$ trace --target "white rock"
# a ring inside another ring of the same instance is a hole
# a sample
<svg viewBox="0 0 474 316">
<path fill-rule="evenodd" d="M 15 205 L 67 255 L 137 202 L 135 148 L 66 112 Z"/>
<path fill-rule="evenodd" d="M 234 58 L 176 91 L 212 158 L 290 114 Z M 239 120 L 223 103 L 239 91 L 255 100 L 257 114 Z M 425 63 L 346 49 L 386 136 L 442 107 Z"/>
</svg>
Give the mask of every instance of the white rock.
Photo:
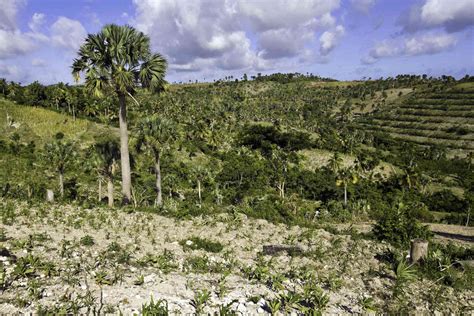
<svg viewBox="0 0 474 316">
<path fill-rule="evenodd" d="M 266 311 L 262 308 L 260 306 L 257 310 L 257 313 L 262 314 L 266 313 L 264 312 Z"/>
<path fill-rule="evenodd" d="M 247 308 L 246 308 L 245 304 L 240 303 L 239 305 L 238 303 L 237 310 L 239 312 L 245 314 L 247 312 Z"/>
<path fill-rule="evenodd" d="M 187 246 L 190 246 L 194 243 L 190 240 L 187 240 L 186 243 Z"/>
<path fill-rule="evenodd" d="M 153 274 L 151 274 L 144 277 L 144 282 L 147 283 L 152 283 L 154 281 L 155 277 L 155 275 Z"/>
</svg>

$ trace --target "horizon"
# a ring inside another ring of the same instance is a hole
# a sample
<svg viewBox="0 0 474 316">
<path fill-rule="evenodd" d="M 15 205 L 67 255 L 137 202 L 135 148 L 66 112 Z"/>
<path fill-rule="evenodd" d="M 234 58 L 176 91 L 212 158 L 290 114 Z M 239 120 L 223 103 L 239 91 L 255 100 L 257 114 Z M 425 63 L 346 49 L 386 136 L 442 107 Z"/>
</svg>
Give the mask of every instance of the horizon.
<svg viewBox="0 0 474 316">
<path fill-rule="evenodd" d="M 395 77 L 400 74 L 412 74 L 434 76 L 449 75 L 458 79 L 474 73 L 474 2 L 468 0 L 446 1 L 427 0 L 415 1 L 345 0 L 269 1 L 251 2 L 243 0 L 216 1 L 202 0 L 192 2 L 174 1 L 135 0 L 114 2 L 110 1 L 84 0 L 70 3 L 64 8 L 64 2 L 53 0 L 39 2 L 24 0 L 8 0 L 0 7 L 0 78 L 25 84 L 35 81 L 48 85 L 60 82 L 73 83 L 70 67 L 79 47 L 88 33 L 96 33 L 107 23 L 132 25 L 150 37 L 153 50 L 164 54 L 170 63 L 166 79 L 169 83 L 209 82 L 229 76 L 240 79 L 244 73 L 249 75 L 280 73 L 309 73 L 342 81 L 361 80 L 365 78 Z"/>
</svg>

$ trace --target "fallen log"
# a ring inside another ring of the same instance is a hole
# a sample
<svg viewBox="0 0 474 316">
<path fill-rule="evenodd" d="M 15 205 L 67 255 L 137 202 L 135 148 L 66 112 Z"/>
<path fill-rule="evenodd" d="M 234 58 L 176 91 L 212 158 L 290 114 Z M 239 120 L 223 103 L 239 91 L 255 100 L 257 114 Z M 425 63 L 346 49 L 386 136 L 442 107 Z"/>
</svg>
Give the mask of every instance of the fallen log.
<svg viewBox="0 0 474 316">
<path fill-rule="evenodd" d="M 281 245 L 264 245 L 263 248 L 263 253 L 266 255 L 274 255 L 282 252 L 286 252 L 290 255 L 295 254 L 300 254 L 304 252 L 303 248 L 299 246 Z"/>
</svg>

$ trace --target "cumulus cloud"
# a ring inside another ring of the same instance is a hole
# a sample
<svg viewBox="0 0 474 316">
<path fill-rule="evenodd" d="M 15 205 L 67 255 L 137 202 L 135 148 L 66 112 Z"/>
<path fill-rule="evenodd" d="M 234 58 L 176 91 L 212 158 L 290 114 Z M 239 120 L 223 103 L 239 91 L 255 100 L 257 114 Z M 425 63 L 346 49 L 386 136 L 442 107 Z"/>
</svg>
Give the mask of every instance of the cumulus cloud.
<svg viewBox="0 0 474 316">
<path fill-rule="evenodd" d="M 44 25 L 46 16 L 42 13 L 34 13 L 29 23 L 28 24 L 29 28 L 34 32 L 39 32 L 40 28 Z"/>
<path fill-rule="evenodd" d="M 68 49 L 74 51 L 78 49 L 83 42 L 87 35 L 86 31 L 82 24 L 78 21 L 74 20 L 61 16 L 56 21 L 51 27 L 51 40 L 54 45 Z"/>
<path fill-rule="evenodd" d="M 24 3 L 24 1 L 16 0 L 10 0 L 0 6 L 0 59 L 10 58 L 30 52 L 34 47 L 31 38 L 18 30 L 16 23 L 16 16 L 19 9 Z"/>
<path fill-rule="evenodd" d="M 352 6 L 358 11 L 367 14 L 374 5 L 375 5 L 376 1 L 377 0 L 351 0 L 351 2 Z"/>
<path fill-rule="evenodd" d="M 405 41 L 404 50 L 406 55 L 414 55 L 435 54 L 444 51 L 453 47 L 457 42 L 457 40 L 454 36 L 445 34 L 446 35 L 430 35 L 424 36 L 420 38 L 410 38 Z"/>
<path fill-rule="evenodd" d="M 415 5 L 413 6 L 399 18 L 399 23 L 403 28 L 404 31 L 412 33 L 420 30 L 440 27 L 445 29 L 448 32 L 456 32 L 464 29 L 470 26 L 474 25 L 474 1 L 470 0 L 457 0 L 453 1 L 443 0 L 427 0 L 421 5 Z"/>
<path fill-rule="evenodd" d="M 20 82 L 24 81 L 27 77 L 27 74 L 21 69 L 15 65 L 5 64 L 0 64 L 0 77 L 3 78 L 8 78 L 8 80 L 10 80 Z"/>
<path fill-rule="evenodd" d="M 321 55 L 325 56 L 331 52 L 336 46 L 343 35 L 344 35 L 345 31 L 344 27 L 342 25 L 338 25 L 335 29 L 327 31 L 326 31 L 321 35 L 320 40 L 320 51 Z"/>
<path fill-rule="evenodd" d="M 401 40 L 387 40 L 377 43 L 370 51 L 368 56 L 364 56 L 360 61 L 364 64 L 372 64 L 382 58 L 404 56 L 431 55 L 450 49 L 456 45 L 457 39 L 453 35 L 447 34 L 426 34 L 426 35 L 414 37 L 404 38 Z"/>
<path fill-rule="evenodd" d="M 336 21 L 331 12 L 340 6 L 339 0 L 276 0 L 272 1 L 220 0 L 164 0 L 160 1 L 148 0 L 133 0 L 137 12 L 132 23 L 151 37 L 154 48 L 167 56 L 170 62 L 170 68 L 179 71 L 197 71 L 210 68 L 227 70 L 248 68 L 265 69 L 276 63 L 280 59 L 296 57 L 303 55 L 308 46 L 316 41 L 316 32 L 335 27 Z"/>
<path fill-rule="evenodd" d="M 283 0 L 259 1 L 237 0 L 237 8 L 242 17 L 249 19 L 257 32 L 273 29 L 286 28 L 290 28 L 299 25 L 310 23 L 316 18 L 325 16 L 329 13 L 338 8 L 340 4 L 340 0 Z"/>
<path fill-rule="evenodd" d="M 25 0 L 9 0 L 7 1 L 2 1 L 0 8 L 0 29 L 8 31 L 13 31 L 17 28 L 16 21 L 16 17 L 17 13 L 21 6 L 25 5 Z"/>
<path fill-rule="evenodd" d="M 30 37 L 18 31 L 6 31 L 0 29 L 0 59 L 3 59 L 25 54 L 33 50 L 35 46 Z"/>
</svg>

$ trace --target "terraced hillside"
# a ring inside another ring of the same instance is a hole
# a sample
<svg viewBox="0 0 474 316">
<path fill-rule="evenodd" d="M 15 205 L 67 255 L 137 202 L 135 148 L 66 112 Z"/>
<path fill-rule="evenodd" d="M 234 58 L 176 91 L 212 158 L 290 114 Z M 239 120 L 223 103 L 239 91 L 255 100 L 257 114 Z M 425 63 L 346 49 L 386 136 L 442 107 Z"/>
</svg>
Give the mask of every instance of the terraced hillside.
<svg viewBox="0 0 474 316">
<path fill-rule="evenodd" d="M 459 149 L 465 151 L 474 151 L 474 84 L 468 83 L 442 89 L 436 88 L 425 89 L 413 93 L 400 104 L 394 104 L 363 118 L 358 122 L 367 130 L 386 132 L 395 139 L 412 142 L 422 145 L 443 145 L 450 149 Z"/>
</svg>

